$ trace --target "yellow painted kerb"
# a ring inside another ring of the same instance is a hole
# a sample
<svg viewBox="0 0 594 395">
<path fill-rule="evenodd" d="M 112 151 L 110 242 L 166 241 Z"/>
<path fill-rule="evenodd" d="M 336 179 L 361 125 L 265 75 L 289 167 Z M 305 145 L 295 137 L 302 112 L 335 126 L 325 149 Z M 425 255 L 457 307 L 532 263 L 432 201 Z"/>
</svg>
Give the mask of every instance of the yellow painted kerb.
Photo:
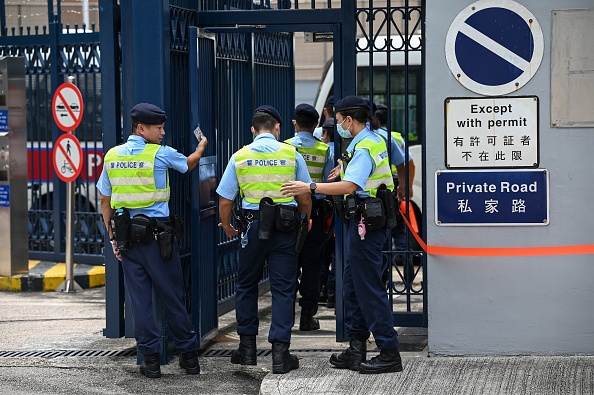
<svg viewBox="0 0 594 395">
<path fill-rule="evenodd" d="M 53 291 L 57 289 L 65 280 L 66 267 L 65 263 L 57 263 L 51 268 L 46 271 L 43 275 L 43 291 Z"/>
<path fill-rule="evenodd" d="M 104 286 L 105 284 L 105 267 L 103 266 L 96 266 L 91 269 L 88 272 L 89 284 L 89 288 L 99 287 L 100 286 Z"/>
<path fill-rule="evenodd" d="M 0 277 L 0 290 L 7 291 L 21 291 L 21 279 L 22 275 L 16 275 L 18 276 L 4 277 Z"/>
</svg>

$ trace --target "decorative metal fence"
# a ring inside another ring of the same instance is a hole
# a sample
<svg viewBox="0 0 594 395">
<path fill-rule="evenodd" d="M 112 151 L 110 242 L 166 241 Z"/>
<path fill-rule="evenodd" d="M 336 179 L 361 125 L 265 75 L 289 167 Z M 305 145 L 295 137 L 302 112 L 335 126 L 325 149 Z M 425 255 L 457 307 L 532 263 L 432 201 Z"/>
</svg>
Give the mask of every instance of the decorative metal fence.
<svg viewBox="0 0 594 395">
<path fill-rule="evenodd" d="M 52 160 L 52 143 L 63 133 L 53 124 L 51 107 L 54 90 L 70 76 L 74 77 L 74 82 L 81 91 L 84 104 L 83 121 L 75 132 L 83 147 L 84 165 L 81 175 L 75 182 L 75 216 L 74 251 L 76 261 L 82 263 L 103 264 L 102 252 L 105 236 L 103 222 L 98 211 L 99 206 L 95 186 L 101 167 L 103 152 L 101 141 L 101 60 L 99 46 L 99 36 L 94 23 L 89 26 L 61 24 L 61 15 L 53 12 L 53 1 L 48 2 L 47 24 L 40 26 L 7 26 L 5 3 L 1 1 L 2 30 L 0 34 L 0 56 L 20 56 L 25 57 L 27 90 L 28 192 L 28 208 L 29 258 L 53 261 L 64 261 L 65 233 L 64 183 L 54 176 Z M 57 0 L 58 11 L 62 3 Z"/>
</svg>

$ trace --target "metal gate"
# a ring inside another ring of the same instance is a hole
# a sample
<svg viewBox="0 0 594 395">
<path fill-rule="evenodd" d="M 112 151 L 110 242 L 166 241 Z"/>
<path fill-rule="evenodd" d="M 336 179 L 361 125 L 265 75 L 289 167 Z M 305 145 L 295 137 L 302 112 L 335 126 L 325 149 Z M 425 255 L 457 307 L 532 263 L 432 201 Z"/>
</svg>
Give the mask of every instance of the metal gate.
<svg viewBox="0 0 594 395">
<path fill-rule="evenodd" d="M 333 51 L 337 62 L 334 71 L 334 94 L 338 97 L 354 94 L 368 95 L 373 100 L 378 100 L 377 89 L 380 80 L 386 92 L 391 92 L 395 86 L 404 91 L 397 99 L 403 102 L 401 111 L 406 115 L 411 106 L 408 84 L 409 78 L 390 79 L 392 74 L 385 70 L 385 78 L 379 79 L 370 72 L 366 78 L 359 76 L 356 62 L 357 52 L 368 52 L 370 56 L 369 70 L 375 70 L 372 53 L 396 54 L 422 50 L 412 45 L 410 39 L 422 24 L 422 5 L 410 6 L 408 1 L 398 2 L 399 6 L 371 6 L 358 8 L 355 1 L 342 1 L 339 8 L 332 8 L 332 2 L 312 3 L 309 9 L 300 8 L 298 2 L 281 1 L 275 11 L 268 3 L 171 0 L 164 10 L 161 0 L 117 4 L 117 0 L 102 0 L 102 48 L 109 56 L 109 75 L 115 77 L 119 66 L 118 57 L 122 53 L 122 108 L 131 108 L 136 100 L 151 101 L 163 107 L 169 115 L 167 143 L 186 153 L 193 149 L 194 140 L 191 131 L 198 123 L 207 134 L 210 143 L 201 169 L 190 177 L 190 182 L 182 175 L 172 175 L 172 211 L 182 216 L 187 224 L 192 224 L 180 246 L 190 298 L 187 304 L 201 337 L 206 340 L 216 332 L 218 316 L 233 309 L 237 268 L 238 239 L 229 240 L 215 227 L 217 198 L 210 187 L 205 190 L 200 187 L 219 179 L 230 155 L 252 138 L 249 129 L 252 109 L 261 104 L 273 104 L 286 119 L 292 117 L 294 106 L 294 74 L 293 31 L 330 32 L 334 38 Z M 404 252 L 385 251 L 392 272 L 388 293 L 393 302 L 395 326 L 427 326 L 424 285 L 424 258 L 421 252 L 409 248 Z M 106 336 L 116 337 L 129 332 L 131 325 L 123 319 L 124 296 L 121 273 L 116 262 L 108 261 L 106 273 L 109 290 Z M 111 101 L 103 99 L 105 120 L 120 119 L 120 99 L 115 88 Z M 337 226 L 337 285 L 342 283 L 342 228 Z M 337 302 L 337 339 L 345 339 L 341 298 Z M 378 36 L 387 33 L 401 38 L 401 45 L 379 45 Z M 189 35 L 192 26 L 208 29 L 214 39 Z M 120 141 L 123 135 L 104 129 L 104 139 L 112 145 Z M 287 123 L 280 132 L 284 140 L 293 133 Z M 418 108 L 424 108 L 421 88 L 415 103 Z M 404 266 L 393 261 L 396 255 L 404 255 Z M 419 114 L 420 134 L 422 142 L 423 115 Z M 135 75 L 135 84 L 126 81 L 126 75 Z M 400 73 L 407 78 L 409 69 L 406 64 Z M 370 45 L 365 45 L 355 37 L 364 37 Z M 262 283 L 262 291 L 266 291 L 266 273 Z M 151 27 L 137 32 L 138 25 Z M 121 38 L 121 53 L 117 39 L 118 32 Z M 131 22 L 123 25 L 119 28 L 121 19 Z M 391 104 L 392 95 L 388 95 L 386 104 Z M 193 65 L 191 58 L 195 53 L 197 62 Z M 214 63 L 214 71 L 204 67 Z M 128 126 L 124 116 L 124 135 Z M 103 35 L 103 30 L 109 31 L 112 35 Z M 406 116 L 405 128 L 410 119 Z"/>
<path fill-rule="evenodd" d="M 366 58 L 367 69 L 358 68 L 357 77 L 357 95 L 369 98 L 373 104 L 385 104 L 389 110 L 388 115 L 387 131 L 400 131 L 407 147 L 416 146 L 415 152 L 422 154 L 413 159 L 419 169 L 423 169 L 424 137 L 424 94 L 425 90 L 424 55 L 424 1 L 386 2 L 390 6 L 370 0 L 367 6 L 358 6 L 356 13 L 358 41 L 355 56 Z M 427 315 L 426 272 L 425 267 L 426 257 L 413 236 L 413 230 L 406 230 L 405 235 L 405 248 L 397 250 L 395 244 L 390 243 L 389 250 L 384 252 L 388 265 L 387 291 L 393 307 L 394 326 L 427 327 Z M 407 166 L 406 182 L 407 200 L 412 203 L 404 205 L 407 218 L 417 218 L 419 236 L 424 236 L 425 222 L 423 214 L 426 208 L 425 199 L 415 199 L 419 205 L 409 199 L 409 167 Z M 422 178 L 422 186 L 426 182 L 423 172 L 415 176 Z M 405 161 L 409 161 L 410 148 L 405 154 Z"/>
<path fill-rule="evenodd" d="M 197 25 L 209 32 L 215 33 L 225 43 L 247 42 L 265 34 L 277 34 L 281 32 L 331 32 L 333 37 L 335 83 L 333 93 L 338 97 L 354 94 L 369 97 L 372 102 L 380 101 L 393 109 L 391 117 L 404 117 L 403 128 L 411 133 L 402 133 L 407 143 L 422 143 L 423 114 L 415 109 L 415 116 L 410 116 L 410 109 L 423 108 L 423 81 L 422 64 L 412 72 L 407 60 L 412 52 L 422 53 L 422 3 L 411 7 L 406 0 L 399 6 L 388 7 L 384 4 L 370 1 L 368 7 L 356 8 L 355 2 L 343 1 L 340 8 L 334 10 L 330 1 L 321 4 L 322 8 L 317 8 L 314 0 L 310 9 L 299 9 L 300 3 L 282 2 L 283 11 L 204 11 L 197 14 Z M 407 247 L 405 251 L 396 251 L 392 248 L 384 252 L 389 266 L 388 294 L 392 303 L 395 326 L 427 326 L 424 259 L 423 254 L 410 233 L 406 238 Z M 337 230 L 337 294 L 341 296 L 342 276 L 342 227 L 338 226 Z M 405 62 L 395 71 L 383 64 L 373 64 L 377 52 L 387 57 L 390 65 L 390 56 L 401 55 Z M 337 339 L 345 340 L 342 300 L 337 297 Z M 354 60 L 360 53 L 369 55 L 369 65 L 366 73 L 361 73 Z M 267 102 L 282 109 L 281 115 L 292 115 L 293 100 L 290 96 L 286 107 L 283 102 Z M 221 243 L 230 261 L 235 262 L 237 244 Z M 239 146 L 232 145 L 230 149 L 219 153 L 218 158 L 224 163 Z M 245 97 L 257 97 L 257 89 L 251 90 L 247 89 L 242 92 Z M 219 87 L 217 95 L 226 96 L 226 87 Z M 224 147 L 229 147 L 229 141 L 218 140 Z M 247 106 L 243 113 L 250 114 L 251 107 Z M 390 40 L 380 39 L 383 35 L 394 38 Z M 306 26 L 301 23 L 305 20 L 309 21 Z M 259 73 L 254 66 L 254 74 Z M 264 102 L 256 100 L 256 105 Z M 422 234 L 422 221 L 419 219 Z M 355 41 L 355 35 L 361 39 Z"/>
</svg>

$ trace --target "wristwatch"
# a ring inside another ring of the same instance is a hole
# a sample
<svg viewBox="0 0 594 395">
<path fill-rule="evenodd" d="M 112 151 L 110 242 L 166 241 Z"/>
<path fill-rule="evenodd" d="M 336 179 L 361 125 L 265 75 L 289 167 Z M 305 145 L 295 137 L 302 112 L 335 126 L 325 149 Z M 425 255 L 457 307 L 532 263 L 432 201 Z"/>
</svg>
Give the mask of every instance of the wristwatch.
<svg viewBox="0 0 594 395">
<path fill-rule="evenodd" d="M 310 185 L 310 190 L 311 194 L 315 194 L 315 191 L 317 187 L 317 184 L 315 182 L 311 182 Z"/>
</svg>

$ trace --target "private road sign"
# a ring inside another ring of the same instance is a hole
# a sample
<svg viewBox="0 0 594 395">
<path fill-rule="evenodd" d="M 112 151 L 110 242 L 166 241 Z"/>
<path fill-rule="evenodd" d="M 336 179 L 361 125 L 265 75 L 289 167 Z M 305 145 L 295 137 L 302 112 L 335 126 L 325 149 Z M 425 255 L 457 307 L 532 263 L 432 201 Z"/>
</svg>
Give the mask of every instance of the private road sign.
<svg viewBox="0 0 594 395">
<path fill-rule="evenodd" d="M 467 171 L 453 170 L 438 170 L 435 175 L 436 194 L 435 199 L 435 221 L 438 226 L 532 226 L 549 225 L 549 172 L 545 169 L 519 170 L 511 169 L 506 171 L 488 170 L 471 170 Z"/>
<path fill-rule="evenodd" d="M 544 45 L 543 35 L 540 25 L 532 13 L 519 3 L 509 0 L 481 0 L 472 4 L 460 12 L 452 23 L 446 37 L 445 50 L 447 63 L 454 76 L 464 87 L 478 94 L 490 96 L 503 95 L 516 91 L 525 85 L 537 71 L 543 57 Z"/>
</svg>

